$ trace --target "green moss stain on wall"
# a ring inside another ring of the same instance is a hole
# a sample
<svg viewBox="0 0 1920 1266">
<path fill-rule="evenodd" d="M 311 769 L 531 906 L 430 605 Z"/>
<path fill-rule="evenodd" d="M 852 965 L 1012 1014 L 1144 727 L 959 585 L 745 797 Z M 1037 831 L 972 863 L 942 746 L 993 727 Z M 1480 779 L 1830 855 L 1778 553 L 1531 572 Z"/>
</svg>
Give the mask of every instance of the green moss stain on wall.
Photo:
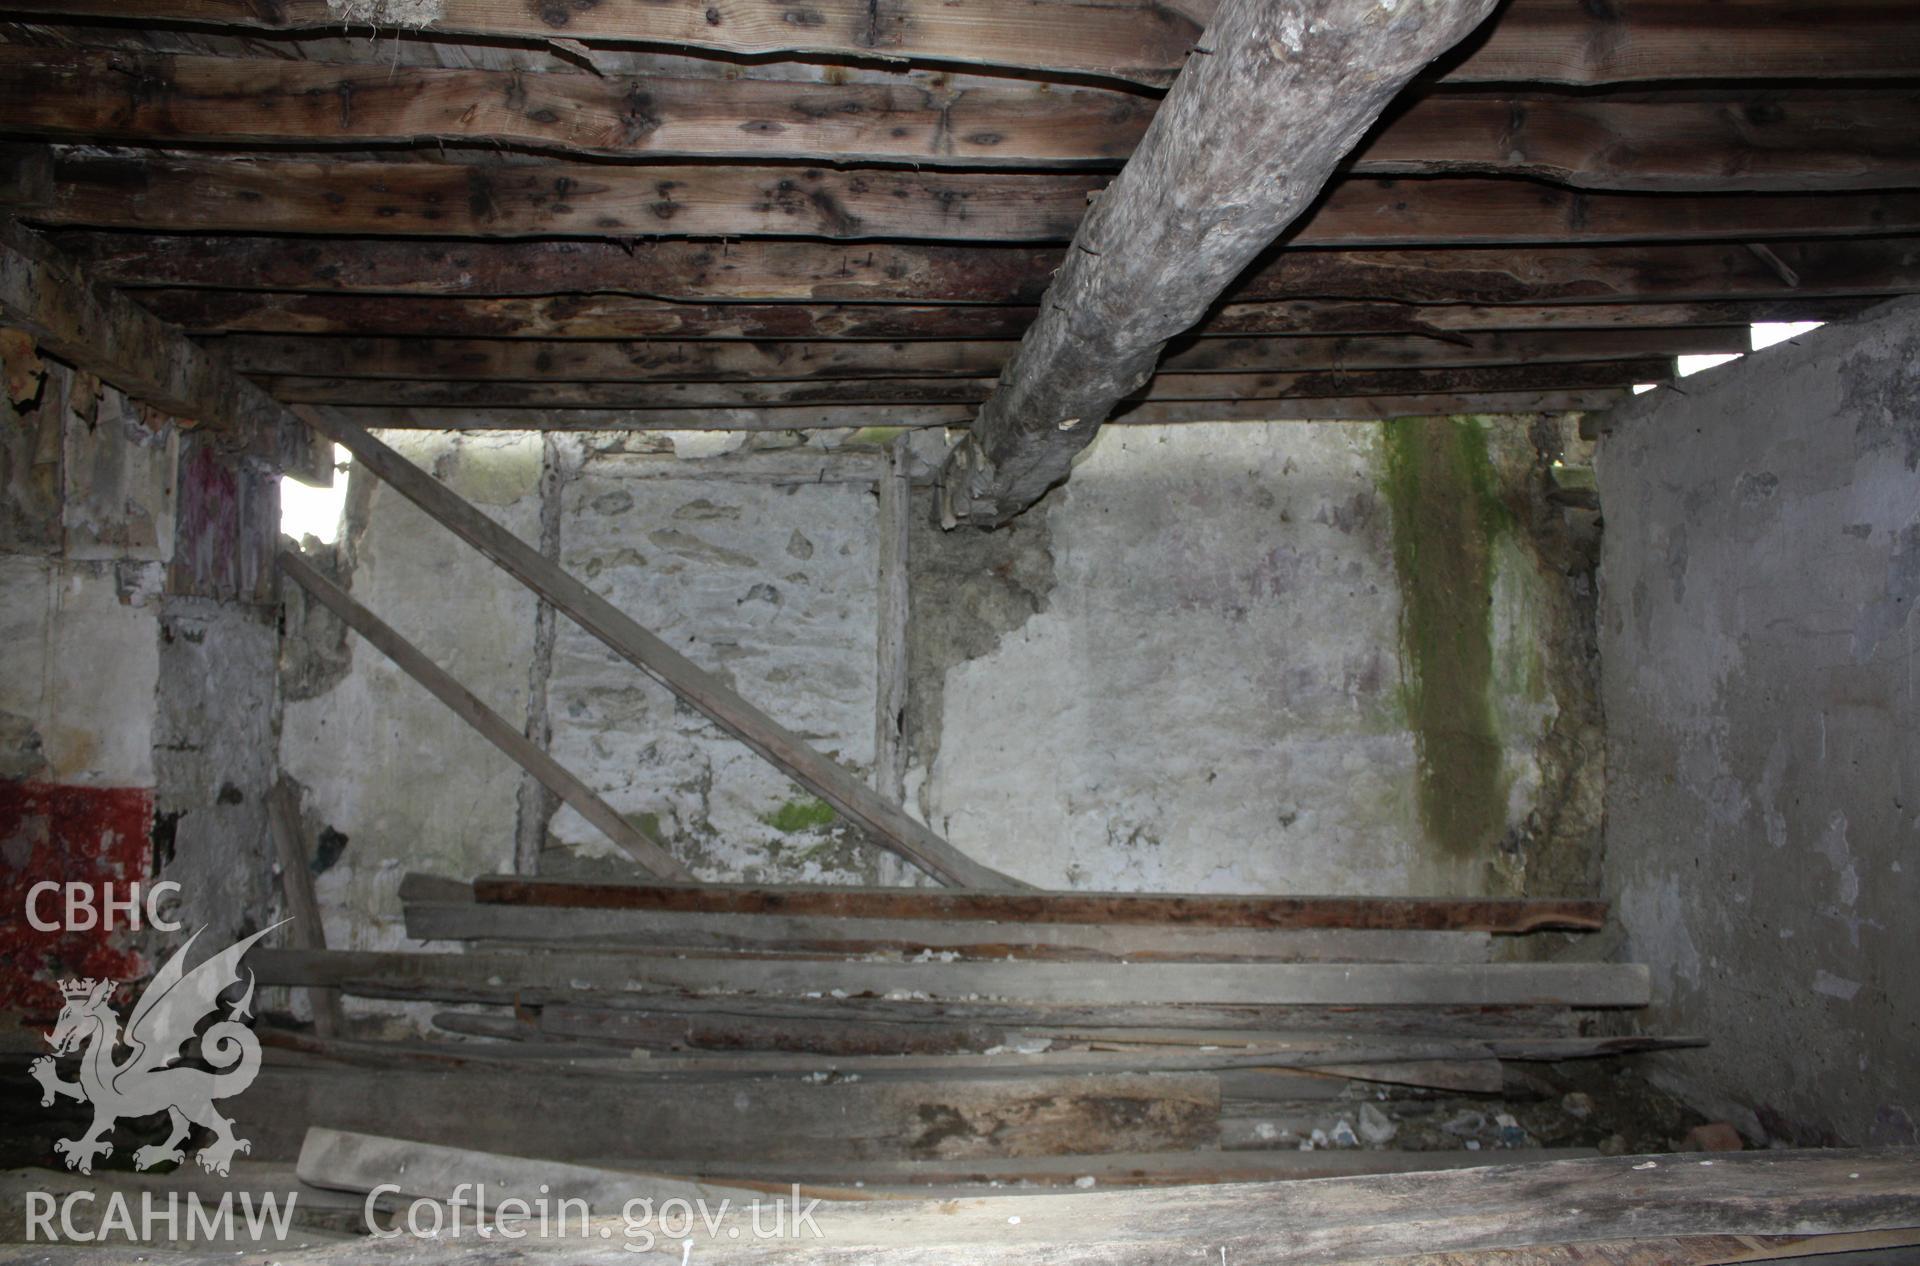
<svg viewBox="0 0 1920 1266">
<path fill-rule="evenodd" d="M 1491 856 L 1505 830 L 1505 778 L 1491 695 L 1494 672 L 1492 612 L 1495 546 L 1512 521 L 1499 497 L 1482 419 L 1463 417 L 1448 419 L 1397 419 L 1384 424 L 1385 471 L 1382 491 L 1391 508 L 1395 563 L 1401 590 L 1404 694 L 1417 749 L 1418 810 L 1426 836 L 1452 856 Z"/>
<path fill-rule="evenodd" d="M 827 828 L 834 824 L 837 816 L 832 806 L 817 798 L 787 800 L 772 813 L 764 816 L 762 820 L 783 833 L 792 834 Z"/>
</svg>

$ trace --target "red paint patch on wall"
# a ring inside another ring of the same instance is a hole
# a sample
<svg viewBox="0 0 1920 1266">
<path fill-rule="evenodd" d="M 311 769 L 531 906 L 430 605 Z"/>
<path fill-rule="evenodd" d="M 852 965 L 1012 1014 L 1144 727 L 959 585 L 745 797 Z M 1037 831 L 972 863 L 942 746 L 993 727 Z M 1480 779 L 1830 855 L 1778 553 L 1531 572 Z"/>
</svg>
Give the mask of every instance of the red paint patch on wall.
<svg viewBox="0 0 1920 1266">
<path fill-rule="evenodd" d="M 0 779 L 0 912 L 0 1008 L 49 1018 L 60 1010 L 59 980 L 68 977 L 110 977 L 123 981 L 144 975 L 146 968 L 140 956 L 130 948 L 134 934 L 120 915 L 113 931 L 39 931 L 30 925 L 26 908 L 29 893 L 38 882 L 85 884 L 92 892 L 94 910 L 102 910 L 109 882 L 115 899 L 125 900 L 131 884 L 145 885 L 150 877 L 154 795 L 151 789 L 89 787 Z M 65 908 L 61 894 L 44 894 L 37 910 L 43 922 L 61 922 Z"/>
</svg>

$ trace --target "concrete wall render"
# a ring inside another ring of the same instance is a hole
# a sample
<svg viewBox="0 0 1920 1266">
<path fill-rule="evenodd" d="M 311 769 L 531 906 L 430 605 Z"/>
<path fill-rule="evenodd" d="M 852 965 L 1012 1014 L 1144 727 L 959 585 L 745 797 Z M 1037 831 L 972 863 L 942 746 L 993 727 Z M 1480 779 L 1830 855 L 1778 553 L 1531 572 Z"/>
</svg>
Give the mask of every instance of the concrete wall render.
<svg viewBox="0 0 1920 1266">
<path fill-rule="evenodd" d="M 1920 930 L 1920 623 L 1911 615 L 1920 591 L 1920 305 L 1905 301 L 1753 355 L 1638 399 L 1611 414 L 1598 469 L 1606 522 L 1601 629 L 1609 745 L 1606 881 L 1627 935 L 1625 956 L 1653 967 L 1655 1004 L 1640 1020 L 1651 1029 L 1709 1034 L 1709 1050 L 1664 1057 L 1661 1074 L 1671 1087 L 1758 1138 L 1807 1143 L 1920 1143 L 1920 979 L 1906 969 Z"/>
</svg>

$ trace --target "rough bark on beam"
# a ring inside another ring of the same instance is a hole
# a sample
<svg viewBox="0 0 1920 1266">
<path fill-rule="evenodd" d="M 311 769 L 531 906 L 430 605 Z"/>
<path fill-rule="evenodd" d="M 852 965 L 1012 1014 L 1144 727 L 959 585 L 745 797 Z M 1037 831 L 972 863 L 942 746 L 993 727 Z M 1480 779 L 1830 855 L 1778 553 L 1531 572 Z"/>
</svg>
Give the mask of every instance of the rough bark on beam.
<svg viewBox="0 0 1920 1266">
<path fill-rule="evenodd" d="M 850 379 L 830 382 L 566 383 L 491 380 L 475 383 L 426 381 L 267 379 L 262 383 L 285 401 L 438 407 L 631 408 L 696 417 L 710 410 L 838 406 L 938 407 L 974 404 L 987 398 L 996 383 L 992 378 Z M 1297 373 L 1245 374 L 1216 373 L 1156 375 L 1141 389 L 1117 404 L 1115 409 L 1188 406 L 1204 419 L 1209 409 L 1232 408 L 1241 416 L 1282 416 L 1294 401 L 1367 395 L 1458 394 L 1528 390 L 1573 390 L 1665 381 L 1674 375 L 1673 358 L 1669 356 L 1616 361 L 1488 365 L 1453 368 L 1326 370 Z"/>
<path fill-rule="evenodd" d="M 726 0 L 707 6 L 663 6 L 638 3 L 502 4 L 494 0 L 446 0 L 431 23 L 347 23 L 327 0 L 150 0 L 139 8 L 145 22 L 176 21 L 246 29 L 337 33 L 343 26 L 398 26 L 434 34 L 674 45 L 749 53 L 812 53 L 871 59 L 972 63 L 1163 84 L 1186 62 L 1212 2 L 1033 5 L 999 2 L 963 5 L 895 0 L 882 10 L 859 0 L 825 0 L 801 8 Z M 1849 0 L 1842 19 L 1822 0 L 1773 0 L 1740 12 L 1702 0 L 1636 0 L 1630 5 L 1583 5 L 1554 0 L 1523 0 L 1509 6 L 1478 44 L 1441 70 L 1444 82 L 1595 84 L 1645 81 L 1912 77 L 1920 67 L 1920 41 L 1907 0 Z M 9 11 L 60 19 L 128 17 L 125 0 L 15 0 Z"/>
<path fill-rule="evenodd" d="M 140 157 L 26 147 L 0 161 L 0 195 L 19 218 L 39 223 L 104 228 L 445 237 L 808 236 L 850 241 L 884 238 L 992 243 L 1069 240 L 1097 192 L 1101 239 L 1123 227 L 1106 208 L 1130 201 L 1116 190 L 1138 186 L 1122 173 L 1111 190 L 1105 173 L 1001 173 L 732 166 L 398 161 L 319 161 L 307 158 Z M 1902 191 L 1819 194 L 1598 194 L 1514 179 L 1353 177 L 1334 183 L 1318 201 L 1289 181 L 1280 185 L 1291 216 L 1312 208 L 1287 237 L 1290 246 L 1480 244 L 1726 240 L 1920 231 L 1920 193 Z M 1243 268 L 1278 232 L 1241 241 L 1233 255 Z M 1337 153 L 1319 155 L 1326 170 L 1358 139 L 1349 128 Z M 637 256 L 628 256 L 609 275 L 635 273 Z M 1239 141 L 1235 132 L 1216 138 L 1223 147 Z"/>
<path fill-rule="evenodd" d="M 374 429 L 616 431 L 680 430 L 779 431 L 860 427 L 965 427 L 976 412 L 972 405 L 873 406 L 835 405 L 662 410 L 518 408 L 411 406 L 334 406 L 337 413 L 360 426 Z M 1279 420 L 1368 421 L 1407 416 L 1434 417 L 1464 413 L 1508 414 L 1609 409 L 1629 396 L 1625 378 L 1618 386 L 1481 392 L 1469 394 L 1424 394 L 1302 398 L 1290 401 L 1151 402 L 1130 406 L 1109 421 L 1113 424 L 1161 424 Z"/>
<path fill-rule="evenodd" d="M 738 381 L 750 385 L 785 381 L 997 375 L 1019 345 L 1010 340 L 891 343 L 861 342 L 439 340 L 236 336 L 222 345 L 238 369 L 254 375 L 458 381 L 524 381 L 561 386 L 574 383 Z M 1710 328 L 1611 331 L 1587 334 L 1552 332 L 1485 332 L 1448 340 L 1405 336 L 1188 339 L 1168 352 L 1158 368 L 1167 373 L 1297 372 L 1327 368 L 1416 368 L 1574 361 L 1749 350 L 1744 332 Z"/>
<path fill-rule="evenodd" d="M 0 224 L 0 321 L 27 330 L 47 351 L 93 373 L 131 396 L 188 421 L 228 435 L 234 449 L 266 460 L 284 473 L 316 486 L 329 486 L 332 478 L 331 452 L 319 445 L 305 425 L 284 406 L 230 368 L 222 356 L 195 346 L 179 331 L 95 279 L 31 233 Z"/>
<path fill-rule="evenodd" d="M 410 242 L 385 240 L 114 233 L 68 230 L 51 238 L 101 280 L 123 288 L 193 287 L 247 294 L 264 291 L 365 296 L 524 297 L 540 301 L 503 310 L 551 323 L 611 297 L 649 299 L 661 306 L 803 301 L 818 304 L 993 305 L 1037 304 L 1060 257 L 1055 250 L 1022 247 L 877 244 L 836 247 L 774 240 L 637 242 L 545 241 Z M 1805 298 L 1898 294 L 1920 289 L 1920 237 L 1784 241 L 1757 236 L 1801 277 L 1792 289 L 1740 243 L 1682 245 L 1272 250 L 1227 291 L 1232 304 L 1342 298 L 1425 304 L 1504 304 Z M 767 326 L 762 333 L 714 331 L 719 337 L 802 337 L 789 326 Z M 647 325 L 634 336 L 673 336 L 678 330 Z M 508 327 L 474 332 L 503 335 L 540 332 Z M 364 310 L 350 307 L 332 319 L 360 320 Z M 475 309 L 491 321 L 494 304 Z"/>
<path fill-rule="evenodd" d="M 942 497 L 944 523 L 1002 524 L 1066 476 L 1072 461 L 1117 404 L 1149 379 L 1166 341 L 1196 324 L 1233 278 L 1305 211 L 1334 169 L 1410 77 L 1476 27 L 1493 7 L 1489 0 L 1424 0 L 1390 7 L 1359 0 L 1320 0 L 1301 6 L 1226 0 L 1205 34 L 1208 53 L 1185 68 L 1129 163 L 1084 219 L 1015 359 L 945 467 Z"/>
<path fill-rule="evenodd" d="M 522 146 L 568 153 L 834 162 L 887 161 L 1003 167 L 1120 164 L 1143 135 L 1157 103 L 1135 94 L 1060 85 L 1041 95 L 1026 87 L 845 84 L 414 67 L 401 77 L 382 65 L 144 54 L 128 51 L 0 46 L 0 131 L 86 141 L 380 145 L 432 139 Z M 1887 188 L 1920 184 L 1920 98 L 1910 92 L 1818 89 L 1601 98 L 1428 95 L 1388 121 L 1356 151 L 1349 169 L 1364 174 L 1427 175 L 1470 172 L 1532 176 L 1595 189 L 1727 191 Z"/>
<path fill-rule="evenodd" d="M 334 414 L 306 408 L 303 413 L 324 436 L 348 448 L 357 462 L 621 656 L 656 679 L 734 737 L 867 830 L 874 842 L 897 852 L 945 883 L 984 888 L 1020 888 L 1026 886 L 968 857 L 896 805 L 883 800 L 850 771 L 753 706 L 724 683 L 703 670 L 562 569 L 355 424 Z"/>
</svg>

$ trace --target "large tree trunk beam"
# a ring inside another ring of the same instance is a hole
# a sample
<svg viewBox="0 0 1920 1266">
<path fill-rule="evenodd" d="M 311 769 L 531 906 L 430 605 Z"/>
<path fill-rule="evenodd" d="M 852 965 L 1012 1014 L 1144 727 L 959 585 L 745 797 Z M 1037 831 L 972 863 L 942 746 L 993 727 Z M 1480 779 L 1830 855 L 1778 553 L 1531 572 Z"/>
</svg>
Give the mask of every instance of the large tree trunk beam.
<svg viewBox="0 0 1920 1266">
<path fill-rule="evenodd" d="M 400 634 L 295 553 L 284 550 L 279 555 L 280 570 L 514 762 L 571 807 L 651 876 L 692 881 L 696 877 L 655 839 L 621 815 L 601 797 Z"/>
<path fill-rule="evenodd" d="M 895 804 L 883 800 L 854 773 L 818 751 L 613 606 L 608 601 L 355 424 L 327 411 L 302 409 L 318 431 L 347 448 L 362 466 L 542 597 L 609 648 L 668 687 L 674 694 L 869 832 L 875 842 L 897 852 L 945 883 L 978 888 L 1019 888 L 1027 886 L 969 858 Z"/>
<path fill-rule="evenodd" d="M 1224 289 L 1311 204 L 1337 166 L 1411 77 L 1480 24 L 1495 0 L 1227 0 L 1204 36 L 1207 51 L 1183 70 L 1133 157 L 1084 218 L 1019 352 L 948 462 L 943 483 L 943 522 L 1003 524 L 1059 481 L 1117 404 L 1148 380 L 1166 342 L 1197 323 Z"/>
</svg>

